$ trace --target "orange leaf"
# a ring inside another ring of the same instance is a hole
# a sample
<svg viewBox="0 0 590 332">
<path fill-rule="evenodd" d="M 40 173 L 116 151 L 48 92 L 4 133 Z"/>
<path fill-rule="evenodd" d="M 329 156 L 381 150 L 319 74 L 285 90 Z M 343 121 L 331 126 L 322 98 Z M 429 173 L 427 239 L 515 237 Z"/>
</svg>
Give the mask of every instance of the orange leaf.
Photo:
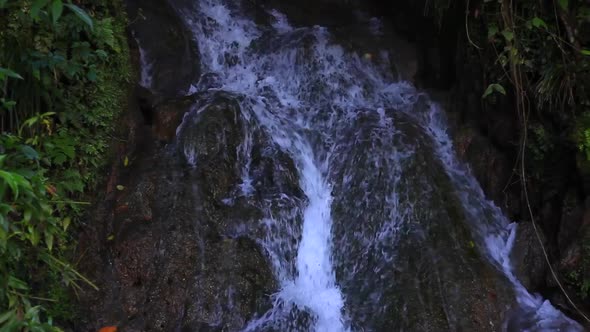
<svg viewBox="0 0 590 332">
<path fill-rule="evenodd" d="M 49 185 L 46 185 L 46 191 L 53 196 L 56 196 L 57 194 L 57 190 L 55 186 L 51 185 L 47 184 Z"/>
<path fill-rule="evenodd" d="M 101 328 L 98 332 L 117 332 L 117 327 L 115 326 L 109 326 Z"/>
</svg>

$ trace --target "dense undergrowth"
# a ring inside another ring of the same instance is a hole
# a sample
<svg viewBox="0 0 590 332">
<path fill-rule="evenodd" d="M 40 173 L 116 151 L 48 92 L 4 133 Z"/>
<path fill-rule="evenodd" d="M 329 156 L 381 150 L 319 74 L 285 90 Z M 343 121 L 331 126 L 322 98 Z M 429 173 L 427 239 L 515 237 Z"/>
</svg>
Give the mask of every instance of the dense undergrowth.
<svg viewBox="0 0 590 332">
<path fill-rule="evenodd" d="M 0 331 L 55 331 L 57 323 L 74 319 L 75 312 L 70 299 L 81 283 L 93 284 L 76 271 L 73 252 L 75 245 L 71 231 L 82 220 L 88 194 L 99 180 L 100 169 L 106 163 L 116 119 L 127 102 L 127 88 L 131 73 L 125 29 L 127 23 L 121 2 L 104 0 L 77 0 L 70 2 L 59 0 L 0 0 Z"/>
</svg>

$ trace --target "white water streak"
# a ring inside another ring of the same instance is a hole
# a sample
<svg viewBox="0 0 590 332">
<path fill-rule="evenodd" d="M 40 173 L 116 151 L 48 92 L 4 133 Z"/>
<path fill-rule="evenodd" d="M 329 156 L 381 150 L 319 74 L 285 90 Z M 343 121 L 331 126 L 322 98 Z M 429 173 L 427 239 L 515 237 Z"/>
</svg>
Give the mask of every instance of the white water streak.
<svg viewBox="0 0 590 332">
<path fill-rule="evenodd" d="M 428 113 L 422 115 L 421 121 L 434 141 L 438 155 L 455 185 L 468 216 L 473 222 L 483 240 L 484 251 L 493 263 L 499 267 L 514 286 L 518 302 L 522 310 L 535 322 L 531 328 L 523 331 L 549 331 L 582 332 L 583 328 L 553 307 L 549 301 L 544 299 L 540 296 L 529 293 L 516 276 L 513 271 L 510 255 L 514 242 L 517 229 L 517 224 L 510 222 L 493 202 L 486 199 L 482 189 L 468 167 L 458 161 L 453 148 L 453 143 L 446 131 L 447 126 L 443 112 L 436 104 L 432 103 Z"/>
</svg>

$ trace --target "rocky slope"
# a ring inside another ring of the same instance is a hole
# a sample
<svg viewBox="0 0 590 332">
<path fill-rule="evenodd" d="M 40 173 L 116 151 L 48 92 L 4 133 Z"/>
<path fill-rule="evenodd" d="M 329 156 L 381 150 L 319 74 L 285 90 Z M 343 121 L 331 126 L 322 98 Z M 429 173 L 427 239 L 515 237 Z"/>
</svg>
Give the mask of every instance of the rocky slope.
<svg viewBox="0 0 590 332">
<path fill-rule="evenodd" d="M 142 1 L 128 0 L 128 12 L 132 22 L 130 43 L 136 47 L 139 66 L 139 46 L 150 65 L 151 85 L 137 88 L 127 120 L 129 135 L 127 142 L 120 145 L 120 159 L 113 165 L 104 200 L 96 207 L 80 240 L 83 257 L 82 268 L 101 288 L 100 294 L 84 291 L 81 302 L 87 313 L 79 331 L 93 330 L 106 325 L 119 325 L 126 331 L 203 331 L 238 330 L 251 317 L 264 313 L 271 305 L 271 295 L 278 287 L 263 251 L 253 238 L 243 235 L 258 232 L 256 221 L 263 214 L 261 201 L 275 199 L 275 194 L 287 188 L 291 196 L 304 201 L 292 160 L 273 145 L 263 132 L 251 127 L 229 94 L 208 92 L 185 96 L 199 74 L 196 44 L 176 12 L 191 2 L 158 0 Z M 522 221 L 515 251 L 518 274 L 530 291 L 542 291 L 565 310 L 571 310 L 556 290 L 530 226 L 513 169 L 517 151 L 518 125 L 508 101 L 492 112 L 483 110 L 480 99 L 483 83 L 477 61 L 468 53 L 461 26 L 462 12 L 451 13 L 441 31 L 433 19 L 423 15 L 423 3 L 403 2 L 395 3 L 327 0 L 299 2 L 266 0 L 251 3 L 250 8 L 256 13 L 258 6 L 276 7 L 290 14 L 289 19 L 296 25 L 322 24 L 331 27 L 351 47 L 361 47 L 366 54 L 372 54 L 377 47 L 347 38 L 374 15 L 382 16 L 388 48 L 396 50 L 394 59 L 400 76 L 431 92 L 445 104 L 452 122 L 457 152 L 469 163 L 486 192 L 512 219 Z M 470 233 L 459 225 L 451 226 L 462 244 L 457 246 L 444 236 L 449 230 L 434 223 L 424 226 L 436 243 L 418 258 L 407 257 L 399 263 L 407 270 L 420 270 L 423 263 L 435 268 L 426 272 L 421 286 L 414 279 L 388 272 L 400 280 L 386 297 L 392 297 L 415 285 L 424 292 L 409 293 L 398 305 L 423 314 L 402 319 L 402 313 L 390 311 L 391 320 L 375 323 L 375 328 L 437 330 L 448 328 L 489 329 L 488 318 L 493 316 L 493 326 L 500 326 L 510 295 L 500 291 L 505 288 L 469 246 Z M 565 150 L 554 165 L 555 179 L 534 182 L 533 206 L 556 268 L 565 273 L 578 269 L 582 262 L 583 234 L 590 225 L 584 198 L 583 177 L 576 167 L 575 154 Z M 239 148 L 246 131 L 254 131 L 254 170 L 257 193 L 252 200 L 238 200 L 229 208 L 223 201 L 231 194 L 239 174 Z M 461 217 L 452 199 L 433 193 L 426 208 L 448 207 L 437 212 L 437 219 L 449 222 Z M 355 212 L 346 209 L 350 201 L 335 202 L 335 219 Z M 433 283 L 437 275 L 451 275 L 456 284 L 443 286 Z M 453 316 L 440 310 L 443 301 L 456 303 Z M 401 249 L 408 253 L 418 251 L 424 247 L 418 241 Z M 475 286 L 469 276 L 483 274 L 491 276 Z M 429 153 L 425 150 L 417 168 L 426 167 Z M 432 182 L 447 186 L 445 177 L 433 176 Z M 194 168 L 188 150 L 197 158 L 202 166 Z M 241 229 L 243 220 L 250 221 L 251 229 Z M 200 84 L 216 84 L 212 78 L 203 80 Z M 440 254 L 457 259 L 439 260 Z M 256 14 L 262 22 L 270 18 Z"/>
</svg>

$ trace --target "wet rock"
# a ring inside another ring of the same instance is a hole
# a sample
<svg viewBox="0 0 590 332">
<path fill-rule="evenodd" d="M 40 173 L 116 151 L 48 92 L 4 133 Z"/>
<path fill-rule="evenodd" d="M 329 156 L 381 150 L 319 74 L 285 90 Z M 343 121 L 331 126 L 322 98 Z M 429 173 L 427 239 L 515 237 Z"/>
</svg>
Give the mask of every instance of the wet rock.
<svg viewBox="0 0 590 332">
<path fill-rule="evenodd" d="M 190 165 L 197 166 L 196 170 L 201 178 L 205 194 L 221 205 L 223 199 L 230 197 L 232 189 L 240 181 L 239 152 L 240 145 L 245 138 L 246 130 L 244 120 L 240 115 L 239 106 L 236 101 L 226 97 L 219 97 L 202 111 L 196 112 L 187 118 L 182 127 L 179 140 L 186 160 Z"/>
<path fill-rule="evenodd" d="M 191 108 L 194 104 L 194 96 L 188 96 L 172 99 L 164 100 L 154 107 L 152 128 L 154 136 L 158 141 L 169 143 L 176 137 L 176 132 L 178 127 L 181 123 L 184 115 L 191 110 Z"/>
<path fill-rule="evenodd" d="M 241 330 L 253 316 L 262 314 L 271 307 L 269 295 L 276 291 L 277 286 L 263 250 L 255 240 L 260 237 L 260 220 L 265 213 L 261 209 L 274 199 L 280 205 L 281 194 L 290 191 L 295 199 L 302 199 L 293 162 L 287 155 L 281 154 L 255 123 L 244 117 L 237 103 L 231 96 L 222 94 L 205 94 L 193 97 L 194 106 L 190 106 L 189 98 L 158 106 L 174 109 L 188 107 L 196 111 L 189 113 L 176 146 L 174 139 L 168 147 L 145 142 L 156 137 L 146 135 L 136 143 L 144 149 L 129 157 L 134 162 L 122 170 L 122 176 L 116 181 L 125 187 L 96 207 L 96 218 L 83 235 L 86 258 L 81 265 L 82 272 L 96 282 L 100 289 L 98 293 L 86 288 L 82 294 L 81 305 L 85 312 L 84 319 L 78 323 L 79 330 L 88 331 L 107 325 L 116 325 L 126 331 L 212 331 Z M 244 163 L 251 157 L 252 192 L 247 195 L 241 191 Z M 196 148 L 190 151 L 195 157 L 194 164 L 187 163 L 186 146 Z"/>
<path fill-rule="evenodd" d="M 185 27 L 181 18 L 168 0 L 151 0 L 147 1 L 133 0 L 126 1 L 128 15 L 131 22 L 130 28 L 132 36 L 137 42 L 137 46 L 142 50 L 144 63 L 143 71 L 149 76 L 147 88 L 165 97 L 182 96 L 189 91 L 190 85 L 198 79 L 199 73 L 198 49 L 190 30 Z"/>
<path fill-rule="evenodd" d="M 145 125 L 152 125 L 153 121 L 153 117 L 154 107 L 157 102 L 157 97 L 148 89 L 138 84 L 137 84 L 135 88 L 135 95 L 138 107 L 142 115 Z"/>
<path fill-rule="evenodd" d="M 590 208 L 587 207 L 582 216 L 581 220 L 577 221 L 576 226 L 575 233 L 564 247 L 566 248 L 561 251 L 559 266 L 560 270 L 568 272 L 583 270 L 589 266 L 585 266 L 584 258 L 587 240 L 590 239 Z"/>
<path fill-rule="evenodd" d="M 513 170 L 514 162 L 509 159 L 506 154 L 492 143 L 490 139 L 484 136 L 475 129 L 468 126 L 465 126 L 457 130 L 454 136 L 455 149 L 459 158 L 469 163 L 474 175 L 488 196 L 513 219 L 520 215 L 520 208 L 519 185 L 515 182 L 518 179 Z"/>
<path fill-rule="evenodd" d="M 346 249 L 336 252 L 337 276 L 347 297 L 347 313 L 358 326 L 353 327 L 382 331 L 408 330 L 413 331 L 457 331 L 464 330 L 499 331 L 513 300 L 511 286 L 504 276 L 490 264 L 477 246 L 480 240 L 465 213 L 442 166 L 433 155 L 430 140 L 411 118 L 392 110 L 391 115 L 397 133 L 389 136 L 379 132 L 379 118 L 369 113 L 344 135 L 355 135 L 354 146 L 341 146 L 346 152 L 346 158 L 333 176 L 335 197 L 333 210 L 335 247 Z M 352 265 L 345 257 L 357 257 Z M 379 154 L 367 154 L 366 150 L 379 151 Z"/>
<path fill-rule="evenodd" d="M 536 234 L 532 223 L 528 222 L 520 222 L 517 227 L 516 236 L 511 254 L 511 260 L 513 264 L 514 272 L 517 277 L 529 292 L 539 292 L 545 285 L 545 277 L 548 270 L 548 266 L 543 251 Z M 543 246 L 547 246 L 547 242 L 539 226 L 536 227 L 542 240 Z"/>
<path fill-rule="evenodd" d="M 179 148 L 188 164 L 194 166 L 194 172 L 199 181 L 199 188 L 207 198 L 211 207 L 227 215 L 218 219 L 227 221 L 233 219 L 230 215 L 237 211 L 243 216 L 261 216 L 260 212 L 253 212 L 264 208 L 262 202 L 270 201 L 272 206 L 280 201 L 284 195 L 296 199 L 289 204 L 296 205 L 304 196 L 299 186 L 298 177 L 294 162 L 288 155 L 276 146 L 256 121 L 251 114 L 246 118 L 234 97 L 229 94 L 215 92 L 211 94 L 203 94 L 198 98 L 207 105 L 198 108 L 194 107 L 192 112 L 186 115 L 179 131 Z M 224 223 L 223 228 L 235 229 L 235 225 L 230 226 Z"/>
<path fill-rule="evenodd" d="M 564 252 L 576 237 L 582 224 L 584 216 L 584 206 L 583 202 L 579 202 L 577 196 L 574 192 L 570 191 L 566 196 L 563 201 L 560 221 L 559 225 L 558 246 L 560 252 Z"/>
<path fill-rule="evenodd" d="M 197 90 L 201 91 L 205 91 L 209 89 L 216 89 L 221 88 L 221 84 L 220 79 L 218 74 L 212 73 L 206 73 L 202 75 L 201 76 L 197 84 Z"/>
<path fill-rule="evenodd" d="M 589 251 L 587 243 L 590 241 L 590 209 L 586 209 L 584 212 L 581 223 L 575 234 L 569 242 L 565 250 L 562 250 L 558 265 L 558 269 L 565 278 L 568 284 L 578 289 L 582 284 L 584 280 L 590 280 L 590 264 L 588 264 L 587 256 Z"/>
<path fill-rule="evenodd" d="M 196 323 L 213 328 L 235 331 L 242 329 L 252 317 L 253 312 L 263 312 L 269 309 L 268 302 L 262 303 L 258 299 L 267 297 L 276 289 L 276 285 L 263 276 L 273 273 L 268 269 L 264 256 L 254 241 L 244 237 L 233 239 L 225 239 L 209 246 L 204 258 L 208 262 L 199 268 L 199 277 L 196 284 L 194 302 L 187 307 L 188 325 Z"/>
</svg>

